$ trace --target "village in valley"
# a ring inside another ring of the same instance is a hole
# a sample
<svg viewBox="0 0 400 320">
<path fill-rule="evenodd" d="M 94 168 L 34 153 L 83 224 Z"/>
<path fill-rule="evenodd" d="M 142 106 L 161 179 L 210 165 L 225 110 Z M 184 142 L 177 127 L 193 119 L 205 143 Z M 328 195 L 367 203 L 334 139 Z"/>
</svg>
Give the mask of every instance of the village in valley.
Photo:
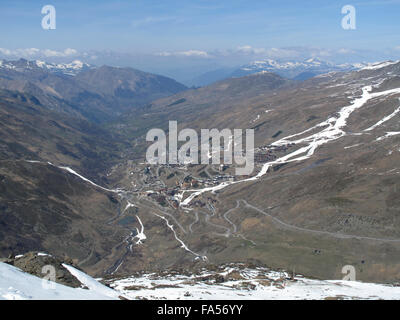
<svg viewBox="0 0 400 320">
<path fill-rule="evenodd" d="M 192 193 L 200 189 L 214 187 L 225 182 L 233 182 L 249 178 L 256 175 L 264 163 L 274 161 L 280 155 L 288 150 L 294 144 L 282 145 L 284 146 L 266 145 L 260 146 L 254 149 L 254 171 L 249 175 L 235 175 L 235 165 L 222 164 L 193 164 L 189 163 L 181 164 L 150 164 L 145 161 L 140 162 L 136 161 L 128 160 L 125 165 L 126 178 L 121 181 L 126 182 L 125 190 L 128 187 L 130 194 L 134 194 L 139 199 L 145 198 L 157 205 L 174 209 L 179 209 L 181 201 Z M 209 202 L 215 201 L 212 196 L 217 192 L 212 192 L 197 197 L 188 204 L 187 208 L 208 206 Z M 120 167 L 118 171 L 114 167 L 109 174 L 110 177 L 116 171 L 121 172 Z M 271 169 L 275 170 L 278 166 Z M 123 166 L 120 163 L 118 167 Z"/>
</svg>

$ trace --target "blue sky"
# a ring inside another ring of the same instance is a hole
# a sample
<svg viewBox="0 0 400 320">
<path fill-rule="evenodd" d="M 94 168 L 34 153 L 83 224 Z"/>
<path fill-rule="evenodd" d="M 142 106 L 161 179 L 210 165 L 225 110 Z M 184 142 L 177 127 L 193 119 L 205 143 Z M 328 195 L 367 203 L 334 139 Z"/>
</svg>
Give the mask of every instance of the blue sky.
<svg viewBox="0 0 400 320">
<path fill-rule="evenodd" d="M 121 0 L 117 1 L 93 0 L 72 1 L 68 0 L 0 0 L 0 57 L 44 55 L 47 59 L 55 59 L 83 57 L 98 63 L 131 64 L 144 69 L 167 64 L 172 68 L 183 66 L 201 67 L 207 64 L 208 68 L 242 63 L 248 59 L 267 57 L 280 58 L 292 58 L 318 54 L 331 60 L 357 60 L 395 58 L 400 55 L 400 0 L 348 0 L 344 1 L 328 0 L 144 0 Z M 41 25 L 41 8 L 48 4 L 55 5 L 57 16 L 57 30 L 42 30 Z M 357 30 L 344 30 L 341 26 L 341 8 L 348 3 L 356 8 Z M 38 51 L 26 50 L 31 48 L 40 49 Z"/>
</svg>

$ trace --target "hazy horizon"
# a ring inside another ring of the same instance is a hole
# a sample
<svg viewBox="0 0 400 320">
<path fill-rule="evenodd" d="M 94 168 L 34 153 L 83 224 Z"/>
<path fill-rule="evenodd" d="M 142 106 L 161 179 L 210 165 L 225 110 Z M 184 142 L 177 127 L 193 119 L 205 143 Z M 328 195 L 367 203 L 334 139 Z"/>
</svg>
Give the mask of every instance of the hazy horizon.
<svg viewBox="0 0 400 320">
<path fill-rule="evenodd" d="M 400 7 L 400 1 L 393 0 L 344 1 L 323 2 L 314 0 L 301 1 L 230 1 L 222 0 L 217 2 L 208 0 L 194 1 L 175 0 L 171 1 L 119 1 L 115 2 L 84 0 L 79 2 L 54 0 L 50 2 L 19 0 L 14 1 L 6 0 L 1 3 L 1 28 L 0 59 L 12 59 L 25 58 L 29 60 L 39 59 L 51 62 L 69 62 L 77 59 L 95 65 L 127 66 L 149 72 L 165 75 L 183 81 L 213 70 L 236 67 L 257 60 L 270 58 L 281 61 L 293 60 L 298 61 L 313 57 L 336 63 L 370 62 L 400 59 L 399 25 L 395 23 Z M 56 9 L 56 30 L 43 30 L 41 23 L 45 14 L 41 13 L 42 7 L 49 4 Z M 356 29 L 344 30 L 341 23 L 344 16 L 342 8 L 349 4 L 356 9 Z"/>
</svg>

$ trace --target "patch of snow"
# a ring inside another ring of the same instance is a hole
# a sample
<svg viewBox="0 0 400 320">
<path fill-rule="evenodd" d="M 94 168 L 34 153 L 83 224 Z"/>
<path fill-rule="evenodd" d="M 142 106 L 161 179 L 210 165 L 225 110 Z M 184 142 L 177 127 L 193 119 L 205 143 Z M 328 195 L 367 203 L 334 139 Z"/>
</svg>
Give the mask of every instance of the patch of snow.
<svg viewBox="0 0 400 320">
<path fill-rule="evenodd" d="M 221 283 L 210 280 L 205 281 L 200 279 L 214 274 L 207 271 L 202 272 L 201 274 L 189 276 L 185 275 L 169 275 L 145 274 L 138 277 L 129 277 L 109 282 L 112 287 L 128 298 L 165 299 L 180 299 L 185 300 L 189 299 L 204 300 L 247 300 L 251 299 L 268 300 L 297 300 L 301 299 L 318 300 L 327 298 L 350 299 L 391 299 L 396 300 L 400 298 L 400 287 L 352 281 L 336 280 L 312 280 L 299 275 L 290 280 L 289 275 L 285 272 L 270 271 L 263 268 L 237 270 L 228 267 L 224 270 L 213 275 L 225 276 L 234 270 L 241 275 L 238 280 L 227 280 Z M 126 288 L 136 286 L 138 290 L 127 290 Z"/>
<path fill-rule="evenodd" d="M 206 256 L 202 256 L 196 253 L 189 249 L 185 243 L 179 238 L 178 237 L 175 230 L 174 231 L 174 226 L 171 224 L 169 222 L 164 216 L 159 215 L 155 213 L 152 213 L 165 221 L 168 227 L 173 233 L 176 240 L 181 244 L 181 248 L 182 248 L 192 254 L 198 258 L 203 259 L 201 260 L 206 261 L 208 260 Z"/>
<path fill-rule="evenodd" d="M 117 299 L 119 295 L 116 291 L 100 283 L 96 280 L 85 273 L 71 266 L 66 264 L 62 264 L 64 268 L 65 268 L 76 278 L 91 291 L 95 292 L 98 294 L 104 295 L 106 297 Z"/>
<path fill-rule="evenodd" d="M 52 283 L 52 286 L 48 286 L 47 281 L 24 272 L 13 266 L 0 262 L 0 300 L 101 300 L 118 299 L 119 294 L 113 290 L 99 283 L 95 280 L 87 275 L 81 278 L 85 278 L 85 282 L 91 285 L 88 290 L 80 288 L 72 288 L 56 283 Z"/>
<path fill-rule="evenodd" d="M 144 233 L 144 226 L 138 215 L 136 215 L 136 217 L 141 226 L 141 231 L 139 232 L 138 228 L 136 228 L 137 232 L 137 235 L 133 238 L 138 238 L 136 245 L 141 244 L 142 244 L 142 241 L 147 239 L 146 235 Z"/>
<path fill-rule="evenodd" d="M 364 143 L 360 143 L 358 144 L 357 144 L 349 146 L 344 147 L 344 149 L 348 149 L 356 147 L 361 145 Z"/>
<path fill-rule="evenodd" d="M 398 61 L 392 61 L 380 62 L 370 63 L 366 66 L 360 69 L 360 71 L 365 70 L 375 70 L 386 67 L 390 65 L 396 64 L 400 62 L 400 60 Z"/>
<path fill-rule="evenodd" d="M 40 256 L 51 256 L 48 254 L 39 252 L 37 255 Z"/>
<path fill-rule="evenodd" d="M 398 107 L 394 112 L 387 116 L 382 119 L 378 122 L 372 126 L 364 130 L 365 131 L 370 131 L 374 129 L 384 123 L 391 119 L 395 116 L 400 112 L 400 107 Z"/>
<path fill-rule="evenodd" d="M 378 138 L 377 137 L 376 141 L 380 141 L 384 139 L 388 138 L 392 136 L 399 135 L 400 133 L 400 132 L 386 132 L 386 135 Z"/>
</svg>

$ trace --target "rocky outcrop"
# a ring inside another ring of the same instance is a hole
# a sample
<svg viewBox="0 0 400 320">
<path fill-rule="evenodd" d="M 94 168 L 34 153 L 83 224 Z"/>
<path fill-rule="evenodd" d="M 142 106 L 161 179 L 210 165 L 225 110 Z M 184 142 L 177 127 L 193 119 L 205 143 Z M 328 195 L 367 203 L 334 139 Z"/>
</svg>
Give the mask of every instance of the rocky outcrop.
<svg viewBox="0 0 400 320">
<path fill-rule="evenodd" d="M 75 277 L 65 268 L 63 267 L 63 263 L 66 263 L 70 265 L 74 265 L 76 269 L 78 267 L 73 264 L 75 263 L 69 258 L 61 259 L 47 254 L 36 252 L 29 252 L 23 255 L 18 255 L 14 257 L 5 259 L 2 261 L 18 268 L 25 272 L 41 278 L 45 277 L 48 273 L 49 268 L 46 268 L 46 266 L 54 267 L 55 273 L 55 282 L 74 288 L 83 287 L 82 283 Z"/>
</svg>

